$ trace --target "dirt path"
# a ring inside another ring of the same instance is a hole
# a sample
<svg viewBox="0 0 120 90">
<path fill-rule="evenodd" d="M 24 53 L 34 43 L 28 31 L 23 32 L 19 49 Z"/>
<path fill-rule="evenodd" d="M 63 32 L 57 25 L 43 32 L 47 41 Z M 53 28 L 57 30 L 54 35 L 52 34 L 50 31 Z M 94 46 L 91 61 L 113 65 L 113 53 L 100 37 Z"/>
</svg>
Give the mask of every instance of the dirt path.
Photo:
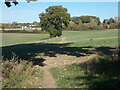
<svg viewBox="0 0 120 90">
<path fill-rule="evenodd" d="M 55 57 L 48 57 L 44 58 L 47 60 L 43 62 L 45 63 L 43 64 L 46 64 L 46 68 L 51 69 L 49 68 L 56 67 L 63 67 L 70 64 L 77 63 L 82 63 L 90 60 L 91 59 L 92 59 L 96 56 L 98 55 L 93 54 L 91 55 L 90 55 L 82 57 L 78 57 L 66 55 L 58 55 Z"/>
<path fill-rule="evenodd" d="M 57 85 L 55 80 L 50 72 L 50 69 L 53 67 L 60 67 L 61 68 L 67 65 L 69 65 L 75 63 L 82 63 L 88 61 L 92 59 L 97 55 L 93 54 L 88 56 L 83 57 L 79 57 L 79 58 L 74 56 L 62 55 L 57 55 L 57 57 L 48 57 L 50 56 L 44 57 L 46 59 L 43 63 L 46 65 L 42 67 L 38 66 L 43 72 L 44 73 L 43 78 L 42 84 L 46 86 L 43 88 L 59 88 Z"/>
<path fill-rule="evenodd" d="M 42 68 L 42 69 L 44 73 L 43 80 L 42 84 L 43 82 L 43 85 L 45 85 L 44 89 L 45 88 L 58 88 L 58 85 L 57 87 L 56 82 L 49 70 L 48 68 Z"/>
<path fill-rule="evenodd" d="M 42 84 L 46 86 L 43 88 L 59 88 L 57 85 L 55 80 L 50 72 L 50 69 L 53 67 L 60 67 L 61 68 L 67 65 L 69 65 L 75 63 L 83 63 L 88 61 L 92 59 L 98 55 L 93 54 L 91 55 L 90 55 L 83 57 L 78 57 L 67 55 L 56 55 L 56 57 L 51 57 L 47 56 L 43 58 L 47 59 L 43 62 L 45 65 L 45 66 L 39 68 L 43 71 L 43 74 L 44 72 Z M 81 41 L 93 40 L 108 39 L 115 38 L 119 38 L 117 37 L 104 37 L 102 38 L 87 39 Z M 66 43 L 66 37 L 64 37 L 62 38 L 60 43 Z M 46 41 L 45 39 L 44 41 Z"/>
</svg>

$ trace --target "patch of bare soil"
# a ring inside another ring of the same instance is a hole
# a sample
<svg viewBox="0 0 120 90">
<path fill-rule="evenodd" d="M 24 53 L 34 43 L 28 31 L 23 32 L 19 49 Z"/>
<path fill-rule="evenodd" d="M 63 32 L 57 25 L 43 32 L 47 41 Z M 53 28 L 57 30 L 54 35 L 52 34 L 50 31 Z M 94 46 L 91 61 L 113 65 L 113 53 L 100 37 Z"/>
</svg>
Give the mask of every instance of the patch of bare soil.
<svg viewBox="0 0 120 90">
<path fill-rule="evenodd" d="M 97 55 L 93 54 L 92 55 L 83 57 L 79 57 L 64 55 L 57 55 L 56 57 L 52 57 L 46 56 L 45 59 L 46 59 L 43 63 L 46 65 L 41 67 L 42 66 L 35 66 L 38 67 L 42 70 L 43 70 L 44 73 L 43 78 L 43 83 L 42 81 L 43 85 L 45 85 L 44 89 L 45 88 L 59 88 L 57 85 L 55 80 L 52 76 L 52 75 L 49 70 L 51 69 L 49 68 L 56 67 L 60 67 L 61 68 L 65 66 L 66 65 L 72 64 L 75 63 L 82 63 L 88 61 L 92 59 Z"/>
</svg>

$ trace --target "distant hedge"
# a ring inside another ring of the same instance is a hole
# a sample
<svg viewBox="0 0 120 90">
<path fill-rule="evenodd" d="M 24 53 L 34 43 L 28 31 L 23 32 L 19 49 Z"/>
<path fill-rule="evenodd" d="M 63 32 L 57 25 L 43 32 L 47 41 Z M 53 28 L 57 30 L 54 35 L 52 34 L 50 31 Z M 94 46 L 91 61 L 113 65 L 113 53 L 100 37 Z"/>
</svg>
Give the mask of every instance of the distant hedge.
<svg viewBox="0 0 120 90">
<path fill-rule="evenodd" d="M 111 23 L 109 27 L 110 29 L 114 29 L 118 28 L 118 25 L 120 24 L 115 23 Z"/>
<path fill-rule="evenodd" d="M 2 33 L 33 33 L 37 34 L 35 33 L 44 34 L 48 34 L 48 32 L 46 32 L 38 30 L 34 30 L 30 31 L 26 30 L 2 30 Z"/>
<path fill-rule="evenodd" d="M 118 29 L 118 23 L 111 23 L 110 25 L 103 23 L 99 24 L 99 25 L 91 23 L 82 23 L 80 24 L 70 23 L 68 28 L 65 29 L 68 30 L 78 31 L 83 30 L 97 30 L 110 29 Z"/>
</svg>

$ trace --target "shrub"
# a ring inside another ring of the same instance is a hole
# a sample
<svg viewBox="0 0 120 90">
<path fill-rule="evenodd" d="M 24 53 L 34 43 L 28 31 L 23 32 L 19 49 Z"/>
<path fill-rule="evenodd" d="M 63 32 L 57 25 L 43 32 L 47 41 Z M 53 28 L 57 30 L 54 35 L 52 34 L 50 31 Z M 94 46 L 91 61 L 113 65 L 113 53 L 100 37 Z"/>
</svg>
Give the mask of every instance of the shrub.
<svg viewBox="0 0 120 90">
<path fill-rule="evenodd" d="M 71 30 L 76 30 L 74 31 L 81 30 L 82 30 L 82 24 L 75 24 L 71 23 L 69 26 L 70 31 Z"/>
<path fill-rule="evenodd" d="M 83 28 L 81 29 L 86 30 L 96 30 L 97 29 L 97 25 L 96 24 L 88 23 L 84 23 L 83 26 Z"/>
<path fill-rule="evenodd" d="M 35 33 L 44 34 L 48 34 L 48 32 L 46 32 L 35 29 L 36 30 L 31 31 L 27 30 L 2 30 L 2 33 Z"/>
<path fill-rule="evenodd" d="M 118 23 L 111 23 L 109 27 L 110 29 L 114 29 L 118 28 Z"/>
<path fill-rule="evenodd" d="M 38 70 L 37 69 L 33 67 L 32 62 L 23 60 L 19 60 L 15 55 L 16 54 L 14 54 L 11 60 L 4 59 L 4 61 L 2 61 L 2 81 L 3 79 L 2 87 L 5 88 L 20 88 L 24 86 L 28 86 L 29 85 L 26 81 L 30 79 L 32 78 L 30 77 L 34 77 L 35 78 L 38 73 Z M 39 68 L 40 73 L 38 74 L 42 77 L 43 76 L 39 74 L 42 74 L 40 69 Z"/>
<path fill-rule="evenodd" d="M 108 25 L 104 23 L 100 23 L 102 24 L 99 24 L 97 29 L 107 29 L 108 27 Z"/>
</svg>

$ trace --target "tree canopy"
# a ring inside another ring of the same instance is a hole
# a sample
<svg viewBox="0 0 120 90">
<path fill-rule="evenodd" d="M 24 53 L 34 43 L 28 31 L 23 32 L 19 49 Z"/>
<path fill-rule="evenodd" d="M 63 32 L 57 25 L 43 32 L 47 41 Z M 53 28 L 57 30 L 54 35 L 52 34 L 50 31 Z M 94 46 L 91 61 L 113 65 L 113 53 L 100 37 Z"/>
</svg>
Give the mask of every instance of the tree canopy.
<svg viewBox="0 0 120 90">
<path fill-rule="evenodd" d="M 72 17 L 71 19 L 75 24 L 84 23 L 91 23 L 100 24 L 100 19 L 98 17 L 92 16 L 82 16 L 78 17 Z"/>
<path fill-rule="evenodd" d="M 63 6 L 51 6 L 45 10 L 47 12 L 39 14 L 40 19 L 40 23 L 42 30 L 49 32 L 51 38 L 52 37 L 61 36 L 62 34 L 62 29 L 64 29 L 64 27 L 67 27 L 69 23 L 70 19 L 70 15 L 71 14 L 67 13 L 67 9 L 62 7 Z"/>
<path fill-rule="evenodd" d="M 115 23 L 115 20 L 112 18 L 108 19 L 104 19 L 103 22 L 104 23 L 108 24 Z"/>
</svg>

